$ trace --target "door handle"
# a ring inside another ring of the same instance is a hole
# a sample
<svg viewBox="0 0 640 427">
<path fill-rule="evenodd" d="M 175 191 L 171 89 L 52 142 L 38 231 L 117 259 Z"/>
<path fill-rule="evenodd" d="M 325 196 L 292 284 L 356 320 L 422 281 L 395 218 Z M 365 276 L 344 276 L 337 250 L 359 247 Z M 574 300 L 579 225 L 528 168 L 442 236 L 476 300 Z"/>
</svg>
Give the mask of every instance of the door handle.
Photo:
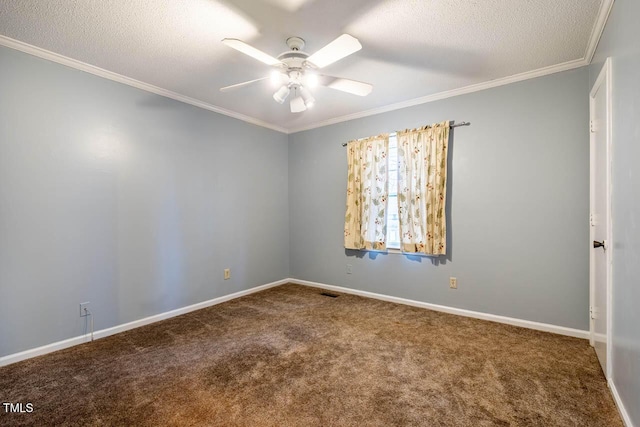
<svg viewBox="0 0 640 427">
<path fill-rule="evenodd" d="M 605 251 L 606 250 L 605 243 L 605 241 L 599 242 L 594 240 L 593 243 L 593 247 L 596 248 L 602 247 Z"/>
</svg>

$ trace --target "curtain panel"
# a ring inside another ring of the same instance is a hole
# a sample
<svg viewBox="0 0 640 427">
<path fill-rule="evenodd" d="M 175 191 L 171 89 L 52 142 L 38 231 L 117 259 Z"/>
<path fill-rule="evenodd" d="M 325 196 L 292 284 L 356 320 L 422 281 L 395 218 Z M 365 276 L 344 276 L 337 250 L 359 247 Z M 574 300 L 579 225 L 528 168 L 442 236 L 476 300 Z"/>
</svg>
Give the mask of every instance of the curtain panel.
<svg viewBox="0 0 640 427">
<path fill-rule="evenodd" d="M 346 207 L 344 234 L 344 244 L 346 249 L 363 249 L 386 250 L 386 228 L 388 196 L 388 156 L 389 134 L 381 135 L 360 140 L 349 141 L 347 145 L 348 173 Z"/>
<path fill-rule="evenodd" d="M 448 144 L 449 136 L 449 122 L 445 121 L 434 125 L 416 129 L 397 132 L 398 146 L 398 198 L 401 247 L 403 252 L 437 255 L 446 254 L 446 214 L 445 210 L 446 200 Z"/>
</svg>

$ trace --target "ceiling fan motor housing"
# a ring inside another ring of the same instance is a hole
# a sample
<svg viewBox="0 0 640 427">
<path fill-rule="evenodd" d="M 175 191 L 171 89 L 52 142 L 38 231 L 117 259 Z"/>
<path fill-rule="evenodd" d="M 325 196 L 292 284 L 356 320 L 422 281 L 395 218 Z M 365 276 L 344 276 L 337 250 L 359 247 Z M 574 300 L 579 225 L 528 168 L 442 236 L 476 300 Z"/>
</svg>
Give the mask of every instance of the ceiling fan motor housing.
<svg viewBox="0 0 640 427">
<path fill-rule="evenodd" d="M 287 84 L 291 88 L 295 88 L 301 85 L 305 68 L 309 68 L 310 64 L 305 61 L 309 56 L 309 54 L 301 50 L 305 46 L 305 41 L 299 37 L 289 37 L 286 42 L 290 50 L 282 53 L 276 58 L 286 65 L 286 69 L 284 71 L 289 78 Z"/>
<path fill-rule="evenodd" d="M 280 54 L 277 59 L 286 64 L 287 68 L 298 68 L 302 69 L 304 67 L 307 57 L 308 59 L 309 54 L 305 52 L 301 51 L 288 51 Z"/>
</svg>

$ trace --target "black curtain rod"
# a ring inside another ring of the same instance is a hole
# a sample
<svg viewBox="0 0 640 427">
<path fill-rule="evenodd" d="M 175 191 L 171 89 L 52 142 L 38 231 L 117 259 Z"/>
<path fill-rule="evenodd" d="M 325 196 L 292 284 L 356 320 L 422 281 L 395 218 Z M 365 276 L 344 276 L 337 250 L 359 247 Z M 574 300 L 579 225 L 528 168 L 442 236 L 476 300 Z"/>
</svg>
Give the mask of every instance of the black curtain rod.
<svg viewBox="0 0 640 427">
<path fill-rule="evenodd" d="M 459 123 L 455 123 L 450 125 L 449 127 L 452 128 L 464 126 L 469 126 L 472 124 L 469 122 L 461 122 Z M 347 143 L 343 143 L 342 146 L 345 147 L 347 146 Z"/>
</svg>

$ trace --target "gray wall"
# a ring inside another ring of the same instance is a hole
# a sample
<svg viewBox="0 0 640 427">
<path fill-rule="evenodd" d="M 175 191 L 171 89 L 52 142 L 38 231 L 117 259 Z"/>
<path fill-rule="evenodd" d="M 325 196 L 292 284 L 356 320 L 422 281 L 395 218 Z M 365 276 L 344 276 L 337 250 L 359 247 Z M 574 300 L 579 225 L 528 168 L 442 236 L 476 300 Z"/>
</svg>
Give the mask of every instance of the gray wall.
<svg viewBox="0 0 640 427">
<path fill-rule="evenodd" d="M 612 363 L 614 383 L 634 425 L 640 426 L 640 311 L 638 307 L 640 300 L 640 173 L 638 166 L 640 151 L 640 29 L 637 22 L 640 15 L 640 3 L 636 0 L 616 0 L 589 72 L 592 87 L 606 57 L 612 57 L 613 139 L 613 180 L 612 203 L 614 244 L 613 261 L 613 351 Z"/>
<path fill-rule="evenodd" d="M 79 302 L 90 301 L 96 330 L 102 329 L 288 277 L 289 273 L 288 220 L 288 137 L 281 134 L 158 96 L 2 47 L 0 47 L 0 324 L 0 357 L 82 334 L 85 322 L 79 318 Z M 232 268 L 232 280 L 223 281 L 223 268 Z"/>
<path fill-rule="evenodd" d="M 583 68 L 290 135 L 289 145 L 290 263 L 293 277 L 455 307 L 587 330 L 589 297 L 588 258 L 589 137 L 588 132 L 588 70 Z M 451 153 L 450 185 L 449 254 L 446 260 L 409 257 L 401 255 L 349 252 L 342 247 L 346 181 L 346 153 L 341 144 L 351 139 L 447 120 L 472 121 L 472 126 L 455 129 Z M 458 277 L 458 290 L 449 290 L 448 276 Z M 346 264 L 353 264 L 353 275 L 346 274 Z"/>
</svg>

